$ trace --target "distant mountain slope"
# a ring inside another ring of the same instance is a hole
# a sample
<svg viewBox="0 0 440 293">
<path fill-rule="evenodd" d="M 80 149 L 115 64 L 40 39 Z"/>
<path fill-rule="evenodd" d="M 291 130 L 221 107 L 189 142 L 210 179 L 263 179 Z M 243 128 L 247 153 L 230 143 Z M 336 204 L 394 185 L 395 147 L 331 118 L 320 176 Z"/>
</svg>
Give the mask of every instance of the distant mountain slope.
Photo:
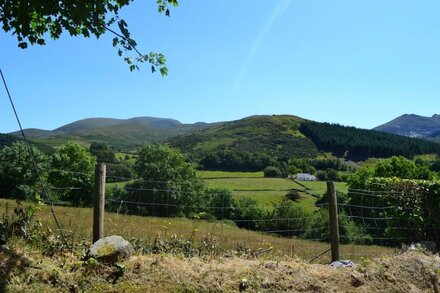
<svg viewBox="0 0 440 293">
<path fill-rule="evenodd" d="M 0 149 L 6 146 L 11 146 L 14 142 L 22 140 L 22 139 L 14 135 L 5 134 L 1 134 L 0 132 Z M 44 153 L 49 154 L 54 152 L 55 150 L 51 147 L 47 145 L 40 143 L 34 142 L 30 142 L 41 151 Z"/>
<path fill-rule="evenodd" d="M 58 128 L 54 130 L 55 132 L 70 133 L 76 132 L 85 131 L 102 127 L 110 126 L 118 124 L 123 122 L 124 120 L 119 119 L 107 118 L 86 118 L 88 119 L 79 120 L 65 125 Z"/>
<path fill-rule="evenodd" d="M 374 128 L 376 130 L 410 137 L 423 138 L 429 138 L 434 139 L 439 136 L 440 128 L 440 115 L 434 115 L 430 117 L 421 116 L 413 114 L 405 114 L 389 122 Z"/>
<path fill-rule="evenodd" d="M 54 146 L 57 146 L 70 140 L 77 140 L 86 144 L 94 141 L 105 143 L 109 145 L 117 147 L 134 146 L 157 141 L 165 139 L 169 137 L 205 128 L 211 126 L 211 124 L 205 123 L 185 124 L 173 119 L 150 117 L 136 117 L 128 119 L 100 118 L 89 118 L 73 122 L 55 129 L 51 131 L 38 129 L 26 129 L 25 132 L 28 137 L 36 141 Z M 13 135 L 20 135 L 20 132 L 14 132 Z"/>
<path fill-rule="evenodd" d="M 372 157 L 389 157 L 395 155 L 401 155 L 409 157 L 417 154 L 432 153 L 440 153 L 440 144 L 422 140 L 403 137 L 377 131 L 342 126 L 334 124 L 314 122 L 294 116 L 284 115 L 274 116 L 254 116 L 235 121 L 225 123 L 218 126 L 171 138 L 168 141 L 171 145 L 180 149 L 184 152 L 191 154 L 196 158 L 200 158 L 210 153 L 226 149 L 236 151 L 259 152 L 267 153 L 277 157 L 289 157 L 301 158 L 314 157 L 320 152 L 330 152 L 339 157 L 356 160 L 362 160 Z"/>
</svg>

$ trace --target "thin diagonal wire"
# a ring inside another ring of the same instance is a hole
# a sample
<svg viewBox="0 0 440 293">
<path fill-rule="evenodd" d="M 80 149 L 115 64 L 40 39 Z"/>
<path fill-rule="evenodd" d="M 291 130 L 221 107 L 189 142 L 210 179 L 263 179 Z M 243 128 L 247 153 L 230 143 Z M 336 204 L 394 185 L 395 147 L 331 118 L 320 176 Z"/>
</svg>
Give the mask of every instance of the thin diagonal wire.
<svg viewBox="0 0 440 293">
<path fill-rule="evenodd" d="M 2 71 L 0 68 L 0 73 L 6 91 L 12 108 L 17 122 L 19 126 L 21 134 L 22 134 L 25 144 L 31 158 L 33 166 L 37 174 L 44 196 L 46 200 L 50 202 L 50 209 L 53 217 L 61 236 L 64 243 L 66 243 L 66 240 L 53 208 L 53 203 L 49 199 L 47 190 L 42 178 L 41 174 L 39 170 L 33 154 L 28 141 L 24 132 L 17 112 L 11 95 L 5 79 Z"/>
</svg>

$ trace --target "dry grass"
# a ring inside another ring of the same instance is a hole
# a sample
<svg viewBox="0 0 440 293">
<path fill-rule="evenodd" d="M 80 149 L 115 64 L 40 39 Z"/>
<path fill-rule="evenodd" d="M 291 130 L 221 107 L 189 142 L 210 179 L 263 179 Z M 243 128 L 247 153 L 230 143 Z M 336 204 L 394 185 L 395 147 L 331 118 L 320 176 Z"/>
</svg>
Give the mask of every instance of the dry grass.
<svg viewBox="0 0 440 293">
<path fill-rule="evenodd" d="M 298 259 L 272 260 L 257 258 L 222 257 L 214 258 L 184 257 L 166 254 L 154 254 L 135 256 L 119 264 L 119 268 L 124 267 L 123 273 L 116 277 L 117 268 L 113 266 L 82 262 L 78 256 L 66 254 L 50 258 L 18 241 L 11 243 L 11 249 L 0 249 L 0 291 L 5 292 L 236 292 L 240 291 L 251 292 L 400 292 L 438 292 L 440 285 L 440 257 L 417 252 L 409 252 L 395 256 L 363 260 L 354 267 L 335 269 L 327 265 L 308 264 Z"/>
<path fill-rule="evenodd" d="M 237 228 L 232 222 L 212 222 L 182 218 L 169 218 L 147 217 L 109 213 L 105 213 L 105 235 L 120 235 L 128 239 L 150 240 L 159 235 L 165 238 L 175 234 L 184 239 L 192 240 L 196 246 L 209 235 L 213 235 L 224 249 L 232 249 L 240 245 L 251 248 L 253 250 L 261 249 L 271 251 L 264 255 L 296 257 L 308 260 L 329 248 L 329 243 L 284 237 Z M 62 228 L 73 233 L 77 239 L 91 239 L 93 218 L 93 211 L 89 208 L 79 208 L 55 206 L 54 210 Z M 356 260 L 364 256 L 390 255 L 394 253 L 395 249 L 388 247 L 352 245 L 342 245 L 341 252 L 343 258 Z M 36 215 L 35 219 L 55 231 L 56 227 L 48 206 L 41 206 Z M 15 201 L 0 199 L 0 214 L 4 213 L 5 203 L 14 208 Z M 315 261 L 324 263 L 329 261 L 329 252 Z"/>
</svg>

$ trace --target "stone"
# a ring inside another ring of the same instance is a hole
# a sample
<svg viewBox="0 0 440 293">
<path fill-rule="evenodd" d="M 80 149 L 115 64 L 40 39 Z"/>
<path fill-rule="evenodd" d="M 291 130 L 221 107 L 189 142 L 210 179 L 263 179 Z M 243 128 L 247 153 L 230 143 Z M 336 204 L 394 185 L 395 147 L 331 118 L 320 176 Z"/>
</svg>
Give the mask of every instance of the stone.
<svg viewBox="0 0 440 293">
<path fill-rule="evenodd" d="M 403 252 L 408 251 L 424 251 L 434 253 L 437 251 L 437 246 L 435 242 L 431 241 L 419 241 L 421 242 L 413 243 L 408 246 L 403 246 L 402 250 Z"/>
<path fill-rule="evenodd" d="M 94 258 L 101 261 L 108 263 L 113 263 L 118 261 L 124 258 L 129 258 L 134 254 L 134 250 L 131 244 L 126 240 L 120 236 L 114 235 L 100 239 L 90 246 L 87 255 L 88 258 Z"/>
</svg>

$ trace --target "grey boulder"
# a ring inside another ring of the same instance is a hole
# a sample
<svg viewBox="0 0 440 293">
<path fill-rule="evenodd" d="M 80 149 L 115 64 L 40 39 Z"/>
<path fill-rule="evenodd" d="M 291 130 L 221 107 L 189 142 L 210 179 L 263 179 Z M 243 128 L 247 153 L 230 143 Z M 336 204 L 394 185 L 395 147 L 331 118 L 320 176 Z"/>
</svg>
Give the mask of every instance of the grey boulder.
<svg viewBox="0 0 440 293">
<path fill-rule="evenodd" d="M 120 236 L 114 235 L 100 239 L 90 246 L 87 255 L 88 258 L 94 258 L 109 263 L 113 263 L 118 261 L 124 258 L 129 258 L 134 254 L 134 250 L 131 244 L 126 240 Z"/>
</svg>

